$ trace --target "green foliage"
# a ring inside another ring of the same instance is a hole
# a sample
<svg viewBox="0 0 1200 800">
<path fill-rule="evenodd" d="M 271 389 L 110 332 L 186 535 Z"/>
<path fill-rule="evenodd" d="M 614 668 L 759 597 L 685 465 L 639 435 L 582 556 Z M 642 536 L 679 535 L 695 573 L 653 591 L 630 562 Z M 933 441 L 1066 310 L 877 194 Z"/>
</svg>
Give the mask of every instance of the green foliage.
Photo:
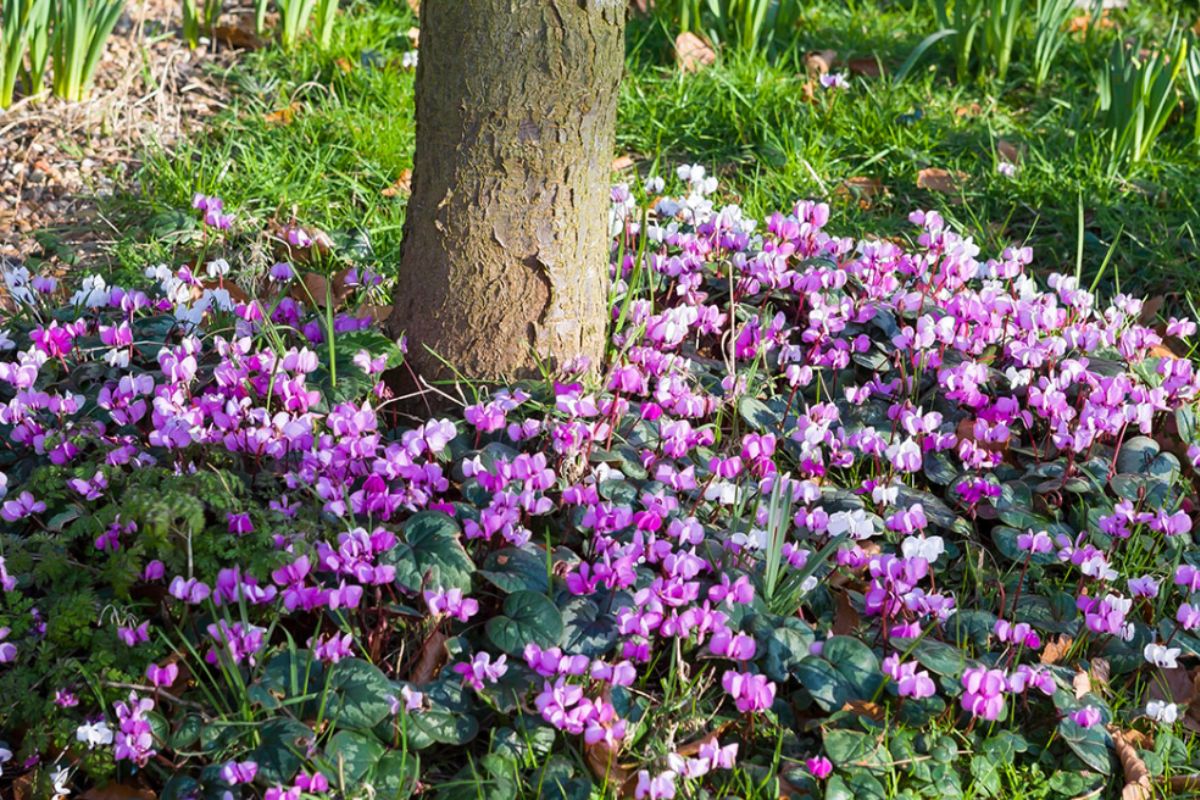
<svg viewBox="0 0 1200 800">
<path fill-rule="evenodd" d="M 26 93 L 32 96 L 40 91 L 48 52 L 47 47 L 50 9 L 55 0 L 4 0 L 0 13 L 0 111 L 12 105 L 16 83 L 20 75 L 24 72 Z M 28 67 L 25 66 L 25 57 L 28 52 Z"/>
<path fill-rule="evenodd" d="M 716 46 L 750 54 L 784 51 L 794 42 L 802 4 L 793 0 L 666 0 L 655 4 L 654 11 L 663 26 L 672 35 L 686 31 L 706 37 Z"/>
<path fill-rule="evenodd" d="M 1188 62 L 1188 38 L 1173 33 L 1162 46 L 1143 51 L 1141 42 L 1115 41 L 1098 77 L 1099 105 L 1102 123 L 1109 138 L 1110 169 L 1115 172 L 1121 166 L 1137 163 L 1145 159 L 1169 120 L 1178 101 L 1177 80 Z"/>
<path fill-rule="evenodd" d="M 200 0 L 199 5 L 197 0 L 182 0 L 182 33 L 189 47 L 196 48 L 202 35 L 212 35 L 222 13 L 223 0 Z"/>
<path fill-rule="evenodd" d="M 53 91 L 56 96 L 69 101 L 80 101 L 87 98 L 106 41 L 119 17 L 125 0 L 56 0 L 55 20 L 51 49 L 53 68 Z"/>
</svg>

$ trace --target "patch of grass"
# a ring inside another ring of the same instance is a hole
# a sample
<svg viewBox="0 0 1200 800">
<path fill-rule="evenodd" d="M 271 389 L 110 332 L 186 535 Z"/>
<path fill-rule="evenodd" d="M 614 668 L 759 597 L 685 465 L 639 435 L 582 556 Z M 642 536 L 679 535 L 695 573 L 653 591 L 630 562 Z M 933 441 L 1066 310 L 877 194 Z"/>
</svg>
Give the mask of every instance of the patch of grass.
<svg viewBox="0 0 1200 800">
<path fill-rule="evenodd" d="M 796 48 L 770 55 L 728 52 L 713 66 L 694 75 L 680 74 L 671 61 L 671 31 L 658 19 L 634 18 L 629 27 L 628 67 L 621 98 L 618 147 L 641 158 L 640 171 L 666 170 L 681 162 L 701 162 L 722 179 L 727 199 L 738 200 L 755 216 L 810 196 L 832 201 L 851 234 L 893 235 L 907 229 L 906 216 L 914 208 L 936 208 L 990 248 L 1021 242 L 1034 246 L 1039 269 L 1073 271 L 1082 236 L 1083 273 L 1093 275 L 1110 255 L 1103 286 L 1161 292 L 1196 286 L 1199 169 L 1186 110 L 1180 110 L 1147 160 L 1121 175 L 1111 175 L 1107 141 L 1095 123 L 1095 76 L 1116 36 L 1162 32 L 1181 9 L 1159 1 L 1111 14 L 1115 27 L 1069 37 L 1042 91 L 1032 91 L 1032 53 L 1020 41 L 1005 85 L 985 76 L 961 85 L 954 80 L 954 55 L 945 41 L 928 49 L 902 83 L 889 78 L 936 25 L 932 5 L 882 1 L 850 3 L 821 2 L 805 5 Z M 341 18 L 329 52 L 307 42 L 290 54 L 274 47 L 249 55 L 225 76 L 233 89 L 231 105 L 201 134 L 169 153 L 151 152 L 137 178 L 138 191 L 115 202 L 126 240 L 114 252 L 119 272 L 144 267 L 155 216 L 186 205 L 194 191 L 219 194 L 245 217 L 290 219 L 370 243 L 364 261 L 387 272 L 398 262 L 405 197 L 380 194 L 412 165 L 412 73 L 399 66 L 414 19 L 403 1 L 354 3 Z M 847 92 L 807 91 L 806 52 L 835 48 L 842 63 L 862 56 L 883 65 L 883 77 L 854 77 Z M 949 194 L 917 188 L 918 173 L 930 167 L 965 176 Z M 1000 140 L 1018 147 L 1022 161 L 1012 179 L 998 173 Z M 869 198 L 839 188 L 849 178 L 877 180 L 882 192 Z"/>
<path fill-rule="evenodd" d="M 411 166 L 414 141 L 412 71 L 401 68 L 400 55 L 409 48 L 405 31 L 416 23 L 403 0 L 352 7 L 339 22 L 332 47 L 324 52 L 308 41 L 291 53 L 272 47 L 250 54 L 223 76 L 232 89 L 230 105 L 204 131 L 169 151 L 152 147 L 136 177 L 136 191 L 117 196 L 110 211 L 125 234 L 113 253 L 117 273 L 139 273 L 151 253 L 161 259 L 164 247 L 158 231 L 172 229 L 176 210 L 189 206 L 193 192 L 218 195 L 236 212 L 239 225 L 296 219 L 307 225 L 370 245 L 366 263 L 392 264 L 398 260 L 405 199 L 403 191 L 390 197 L 382 195 Z"/>
<path fill-rule="evenodd" d="M 989 80 L 956 84 L 949 46 L 933 46 L 903 83 L 895 84 L 887 78 L 937 24 L 923 4 L 878 3 L 817 3 L 806 9 L 799 48 L 772 63 L 761 56 L 729 55 L 697 75 L 682 75 L 671 65 L 669 38 L 658 21 L 634 25 L 618 135 L 621 148 L 664 165 L 695 159 L 720 175 L 727 190 L 755 216 L 804 197 L 821 197 L 842 208 L 838 218 L 853 225 L 849 233 L 897 234 L 913 208 L 936 208 L 990 247 L 1016 242 L 1032 244 L 1040 268 L 1073 272 L 1080 233 L 1083 237 L 1083 272 L 1093 275 L 1102 265 L 1120 230 L 1124 233 L 1106 271 L 1108 288 L 1133 286 L 1150 292 L 1196 286 L 1196 185 L 1200 172 L 1185 113 L 1179 112 L 1148 161 L 1123 175 L 1110 175 L 1108 143 L 1094 123 L 1095 73 L 1116 35 L 1169 30 L 1168 8 L 1142 3 L 1136 12 L 1112 16 L 1118 28 L 1068 40 L 1042 93 L 1030 91 L 1027 62 L 1016 61 L 1006 86 Z M 855 77 L 847 92 L 807 91 L 803 52 L 837 48 L 840 58 L 877 57 L 886 77 Z M 947 194 L 917 188 L 919 170 L 935 167 L 965 174 L 959 191 Z M 1021 164 L 1013 179 L 999 174 L 997 148 L 1001 139 L 1021 150 Z M 849 178 L 878 179 L 886 194 L 866 199 L 837 189 Z M 1078 224 L 1078 202 L 1084 206 L 1084 230 Z"/>
</svg>

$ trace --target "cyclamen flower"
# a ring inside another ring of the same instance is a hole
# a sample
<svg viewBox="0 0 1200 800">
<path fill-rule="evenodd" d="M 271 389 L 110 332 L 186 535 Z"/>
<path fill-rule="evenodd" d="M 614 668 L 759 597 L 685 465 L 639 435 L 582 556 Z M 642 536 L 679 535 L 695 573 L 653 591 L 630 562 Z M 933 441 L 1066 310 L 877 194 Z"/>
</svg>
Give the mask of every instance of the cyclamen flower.
<svg viewBox="0 0 1200 800">
<path fill-rule="evenodd" d="M 485 683 L 492 684 L 500 680 L 507 671 L 507 656 L 502 654 L 493 662 L 490 653 L 477 653 L 470 662 L 454 664 L 453 671 L 461 675 L 464 682 L 479 692 L 483 691 Z"/>
<path fill-rule="evenodd" d="M 1174 648 L 1159 644 L 1153 643 L 1148 643 L 1144 648 L 1143 652 L 1146 661 L 1151 664 L 1164 669 L 1173 669 L 1177 667 L 1177 658 L 1182 652 L 1181 648 Z"/>
<path fill-rule="evenodd" d="M 1032 554 L 1040 554 L 1052 552 L 1053 548 L 1053 542 L 1048 532 L 1044 531 L 1034 532 L 1031 530 L 1027 532 L 1019 534 L 1017 538 L 1017 545 L 1020 550 L 1026 551 Z"/>
<path fill-rule="evenodd" d="M 921 699 L 933 696 L 936 692 L 936 687 L 928 671 L 924 670 L 918 670 L 918 664 L 914 662 L 901 663 L 899 654 L 893 654 L 884 659 L 882 667 L 884 674 L 896 682 L 898 694 L 902 697 L 912 697 L 916 699 Z"/>
<path fill-rule="evenodd" d="M 825 756 L 818 756 L 806 760 L 805 764 L 810 773 L 819 780 L 823 780 L 833 773 L 833 763 Z"/>
<path fill-rule="evenodd" d="M 151 698 L 140 698 L 132 691 L 127 702 L 118 702 L 114 704 L 119 725 L 115 738 L 114 760 L 130 760 L 141 768 L 157 753 L 153 748 L 153 735 L 151 725 L 146 716 L 156 706 Z"/>
<path fill-rule="evenodd" d="M 88 749 L 92 750 L 99 746 L 107 746 L 112 744 L 114 740 L 114 732 L 102 718 L 92 722 L 86 722 L 77 727 L 75 737 L 77 741 L 86 745 Z"/>
<path fill-rule="evenodd" d="M 744 673 L 729 670 L 722 675 L 722 686 L 728 694 L 734 697 L 737 709 L 742 713 L 752 713 L 769 709 L 775 698 L 776 686 L 763 675 Z"/>
<path fill-rule="evenodd" d="M 846 90 L 850 86 L 849 81 L 845 73 L 834 73 L 830 72 L 820 76 L 819 80 L 822 87 L 826 89 Z"/>
<path fill-rule="evenodd" d="M 1174 703 L 1156 700 L 1152 700 L 1146 703 L 1146 714 L 1152 719 L 1162 724 L 1172 725 L 1178 720 L 1178 706 Z"/>
<path fill-rule="evenodd" d="M 1089 705 L 1073 712 L 1069 715 L 1071 720 L 1083 728 L 1089 728 L 1100 722 L 1102 718 L 1101 712 L 1098 708 Z"/>
<path fill-rule="evenodd" d="M 148 620 L 135 627 L 119 627 L 117 631 L 118 638 L 128 647 L 135 647 L 138 645 L 149 641 Z"/>
<path fill-rule="evenodd" d="M 254 527 L 248 513 L 233 513 L 231 512 L 226 514 L 227 520 L 227 532 L 237 535 L 244 535 L 254 532 Z"/>
<path fill-rule="evenodd" d="M 961 678 L 965 691 L 961 698 L 961 707 L 973 715 L 990 721 L 999 718 L 1004 709 L 1004 693 L 1007 681 L 1003 670 L 974 667 L 966 670 Z"/>
<path fill-rule="evenodd" d="M 461 589 L 453 588 L 448 590 L 438 589 L 425 591 L 423 596 L 431 614 L 446 614 L 460 621 L 465 622 L 477 613 L 479 609 L 478 601 L 469 597 L 465 597 Z"/>
<path fill-rule="evenodd" d="M 174 682 L 178 676 L 179 672 L 179 668 L 177 664 L 171 663 L 163 667 L 158 666 L 157 664 L 152 663 L 147 666 L 146 675 L 148 680 L 152 686 L 163 688 L 169 688 Z"/>
<path fill-rule="evenodd" d="M 224 782 L 231 785 L 246 784 L 252 783 L 258 771 L 258 763 L 249 760 L 241 762 L 229 761 L 220 770 L 221 778 Z"/>
<path fill-rule="evenodd" d="M 652 778 L 647 770 L 640 770 L 638 775 L 634 793 L 635 800 L 668 800 L 676 796 L 676 773 L 669 771 L 662 772 Z"/>
<path fill-rule="evenodd" d="M 308 645 L 319 660 L 326 663 L 335 663 L 351 655 L 353 651 L 353 636 L 350 632 L 339 637 L 335 632 L 327 638 L 315 637 L 309 638 Z"/>
<path fill-rule="evenodd" d="M 47 507 L 45 503 L 37 500 L 30 492 L 24 491 L 14 500 L 5 501 L 0 510 L 0 517 L 9 522 L 15 522 L 26 517 L 46 511 Z"/>
<path fill-rule="evenodd" d="M 4 641 L 11 631 L 11 628 L 7 627 L 0 627 L 0 664 L 13 662 L 16 658 L 18 653 L 17 647 L 13 643 Z"/>
</svg>

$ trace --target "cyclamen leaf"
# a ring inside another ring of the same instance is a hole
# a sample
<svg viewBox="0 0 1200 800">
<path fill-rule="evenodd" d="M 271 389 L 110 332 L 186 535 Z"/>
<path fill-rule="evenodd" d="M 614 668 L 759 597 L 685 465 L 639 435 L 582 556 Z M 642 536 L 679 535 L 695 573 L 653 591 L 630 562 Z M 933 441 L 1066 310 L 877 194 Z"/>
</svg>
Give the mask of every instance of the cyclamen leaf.
<svg viewBox="0 0 1200 800">
<path fill-rule="evenodd" d="M 492 643 L 503 651 L 512 655 L 520 655 L 528 643 L 535 643 L 543 647 L 556 646 L 561 640 L 564 628 L 563 618 L 556 606 L 544 595 L 529 591 L 519 591 L 509 595 L 503 605 L 503 614 L 489 620 L 486 626 L 488 636 Z"/>
</svg>

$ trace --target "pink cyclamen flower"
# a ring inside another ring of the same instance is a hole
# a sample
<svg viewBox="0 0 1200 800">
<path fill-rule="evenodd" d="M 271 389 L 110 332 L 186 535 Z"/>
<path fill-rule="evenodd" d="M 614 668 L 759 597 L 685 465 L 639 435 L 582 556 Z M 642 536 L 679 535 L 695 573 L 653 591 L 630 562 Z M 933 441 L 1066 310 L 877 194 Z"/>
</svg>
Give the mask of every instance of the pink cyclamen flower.
<svg viewBox="0 0 1200 800">
<path fill-rule="evenodd" d="M 1102 717 L 1100 710 L 1098 708 L 1089 705 L 1075 711 L 1070 714 L 1070 719 L 1082 728 L 1089 728 L 1101 721 Z"/>
<path fill-rule="evenodd" d="M 9 522 L 15 522 L 26 517 L 45 512 L 47 507 L 44 502 L 38 501 L 29 491 L 23 491 L 16 499 L 6 501 L 0 509 L 0 517 Z"/>
<path fill-rule="evenodd" d="M 232 785 L 252 783 L 258 771 L 258 763 L 248 760 L 241 762 L 229 761 L 222 767 L 220 772 L 222 780 L 226 783 Z"/>
<path fill-rule="evenodd" d="M 722 679 L 722 686 L 728 694 L 735 698 L 735 705 L 741 713 L 751 713 L 766 710 L 774 703 L 776 686 L 763 675 L 748 673 L 739 673 L 733 670 L 724 672 Z"/>
<path fill-rule="evenodd" d="M 507 672 L 506 655 L 501 655 L 493 662 L 490 653 L 477 653 L 470 662 L 465 662 L 454 665 L 453 671 L 461 675 L 465 683 L 473 688 L 478 692 L 483 690 L 486 683 L 490 684 L 498 681 Z"/>
<path fill-rule="evenodd" d="M 833 764 L 828 758 L 823 755 L 807 759 L 805 763 L 807 768 L 812 775 L 820 781 L 830 776 L 833 770 Z"/>
<path fill-rule="evenodd" d="M 161 667 L 154 663 L 147 665 L 146 676 L 151 685 L 161 688 L 169 688 L 177 678 L 179 671 L 178 665 L 174 663 Z"/>
</svg>

